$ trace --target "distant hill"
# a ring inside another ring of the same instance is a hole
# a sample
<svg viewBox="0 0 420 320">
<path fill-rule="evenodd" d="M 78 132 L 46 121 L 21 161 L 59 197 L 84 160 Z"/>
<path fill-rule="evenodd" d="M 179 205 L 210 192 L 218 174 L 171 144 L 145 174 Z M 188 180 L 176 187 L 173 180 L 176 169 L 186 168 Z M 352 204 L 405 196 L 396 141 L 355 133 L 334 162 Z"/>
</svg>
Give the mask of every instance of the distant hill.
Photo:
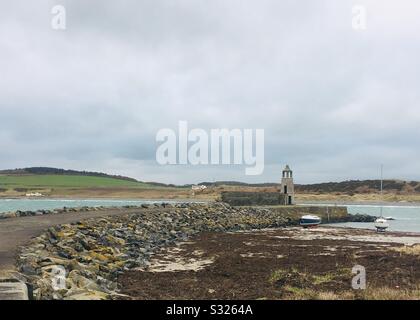
<svg viewBox="0 0 420 320">
<path fill-rule="evenodd" d="M 37 187 L 44 188 L 53 187 L 51 188 L 64 187 L 70 188 L 85 187 L 89 188 L 102 187 L 114 187 L 154 188 L 158 189 L 165 188 L 183 188 L 183 186 L 178 186 L 171 184 L 167 184 L 155 182 L 143 182 L 129 177 L 118 175 L 112 175 L 100 172 L 82 171 L 48 167 L 30 167 L 26 168 L 20 168 L 16 169 L 0 170 L 0 192 L 8 189 L 4 188 L 15 188 L 15 190 L 24 190 Z"/>
<path fill-rule="evenodd" d="M 376 193 L 380 191 L 380 180 L 348 180 L 350 181 L 321 183 L 313 184 L 296 184 L 294 189 L 298 192 L 309 193 L 346 193 L 350 194 L 355 193 Z M 384 180 L 383 185 L 384 192 L 405 193 L 420 193 L 420 182 L 416 181 L 388 180 Z M 203 182 L 199 184 L 210 186 L 214 186 L 218 187 L 223 186 L 254 187 L 279 187 L 280 184 L 276 183 L 258 183 L 254 184 L 232 181 L 219 181 L 215 182 Z"/>
<path fill-rule="evenodd" d="M 0 174 L 7 175 L 67 175 L 80 176 L 103 177 L 110 178 L 128 181 L 135 182 L 140 182 L 135 179 L 128 177 L 117 175 L 110 175 L 105 173 L 84 171 L 70 170 L 48 167 L 28 167 L 30 168 L 25 168 L 6 170 L 0 170 Z"/>
<path fill-rule="evenodd" d="M 0 180 L 0 184 L 16 185 L 25 184 L 46 186 L 50 183 L 53 185 L 65 185 L 72 186 L 82 183 L 81 179 L 74 180 L 70 180 L 72 176 L 92 177 L 92 179 L 83 181 L 86 186 L 104 185 L 117 186 L 134 186 L 162 188 L 190 188 L 191 184 L 181 185 L 183 186 L 154 182 L 143 182 L 129 177 L 118 175 L 112 175 L 99 172 L 81 171 L 47 167 L 31 167 L 6 170 L 0 170 L 0 175 L 4 175 Z M 348 194 L 365 193 L 377 193 L 380 189 L 380 180 L 351 180 L 340 182 L 331 182 L 312 184 L 295 184 L 296 192 L 305 193 L 344 193 Z M 399 193 L 403 194 L 420 193 L 420 182 L 416 181 L 390 180 L 385 180 L 383 186 L 385 192 Z M 227 186 L 236 187 L 250 187 L 273 188 L 279 187 L 279 183 L 249 183 L 234 181 L 224 181 L 208 182 L 198 183 L 201 185 L 217 187 Z M 19 177 L 32 176 L 37 175 L 41 177 L 32 181 L 26 179 L 25 181 L 15 180 Z M 60 180 L 58 176 L 68 176 L 67 181 Z M 95 178 L 106 178 L 103 180 L 91 180 Z M 42 177 L 46 177 L 42 181 L 38 180 Z M 10 175 L 10 179 L 5 178 Z"/>
<path fill-rule="evenodd" d="M 254 183 L 256 184 L 233 181 L 217 181 L 215 182 L 202 182 L 197 185 L 204 185 L 208 187 L 210 186 L 214 186 L 218 187 L 219 186 L 230 186 L 257 187 L 276 187 L 280 185 L 277 183 Z M 188 186 L 192 186 L 190 185 L 185 185 Z"/>
<path fill-rule="evenodd" d="M 302 185 L 297 185 L 295 189 L 299 192 L 328 193 L 334 192 L 349 193 L 375 193 L 380 191 L 380 180 L 349 180 L 351 181 L 336 182 Z M 420 182 L 416 181 L 388 180 L 383 180 L 383 189 L 385 192 L 402 193 L 420 193 Z"/>
</svg>

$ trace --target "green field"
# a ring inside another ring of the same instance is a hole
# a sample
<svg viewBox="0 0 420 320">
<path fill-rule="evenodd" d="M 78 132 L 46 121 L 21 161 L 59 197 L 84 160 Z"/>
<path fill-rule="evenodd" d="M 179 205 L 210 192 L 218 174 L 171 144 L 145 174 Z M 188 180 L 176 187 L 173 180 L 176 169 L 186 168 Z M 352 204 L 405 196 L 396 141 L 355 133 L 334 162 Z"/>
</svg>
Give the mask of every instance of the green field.
<svg viewBox="0 0 420 320">
<path fill-rule="evenodd" d="M 157 187 L 146 183 L 130 181 L 119 179 L 104 177 L 69 175 L 0 175 L 0 188 L 10 189 L 11 188 L 116 188 L 120 187 L 131 188 L 157 188 Z"/>
</svg>

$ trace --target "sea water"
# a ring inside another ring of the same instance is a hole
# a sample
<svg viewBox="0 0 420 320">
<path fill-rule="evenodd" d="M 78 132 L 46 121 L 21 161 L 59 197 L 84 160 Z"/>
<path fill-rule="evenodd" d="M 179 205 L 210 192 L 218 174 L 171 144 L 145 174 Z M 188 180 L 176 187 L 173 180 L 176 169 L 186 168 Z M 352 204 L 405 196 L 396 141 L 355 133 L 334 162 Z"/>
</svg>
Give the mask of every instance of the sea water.
<svg viewBox="0 0 420 320">
<path fill-rule="evenodd" d="M 349 213 L 354 214 L 358 213 L 376 216 L 381 216 L 381 207 L 383 217 L 391 217 L 396 220 L 389 220 L 389 231 L 420 232 L 420 205 L 386 205 L 347 205 L 348 211 Z M 375 229 L 374 223 L 351 223 L 340 224 L 344 226 L 360 228 L 368 228 Z"/>
<path fill-rule="evenodd" d="M 382 211 L 383 217 L 391 217 L 396 220 L 389 220 L 388 222 L 390 226 L 388 230 L 391 231 L 418 232 L 420 233 L 420 204 L 400 203 L 389 203 L 367 204 L 358 204 L 345 203 L 336 205 L 342 206 L 346 206 L 350 214 L 365 214 L 379 217 Z M 339 223 L 333 225 L 335 226 L 341 226 L 359 228 L 375 229 L 374 223 L 349 222 L 347 223 Z M 321 204 L 317 203 L 312 205 L 316 205 L 335 206 L 332 204 Z"/>
</svg>

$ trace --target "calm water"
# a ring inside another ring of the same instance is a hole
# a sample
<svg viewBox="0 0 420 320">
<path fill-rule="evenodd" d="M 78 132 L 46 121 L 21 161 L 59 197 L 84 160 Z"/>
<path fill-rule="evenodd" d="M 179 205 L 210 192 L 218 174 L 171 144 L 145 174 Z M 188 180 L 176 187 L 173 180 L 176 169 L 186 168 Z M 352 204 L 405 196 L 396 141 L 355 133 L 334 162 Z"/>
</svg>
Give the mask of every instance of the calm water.
<svg viewBox="0 0 420 320">
<path fill-rule="evenodd" d="M 389 203 L 366 205 L 368 204 L 349 204 L 343 203 L 338 205 L 347 207 L 349 213 L 354 214 L 358 213 L 362 214 L 366 214 L 374 216 L 380 216 L 382 206 L 382 213 L 384 217 L 392 217 L 396 219 L 388 222 L 390 226 L 388 230 L 393 231 L 420 232 L 420 204 L 398 203 Z M 341 226 L 359 228 L 375 229 L 374 223 L 340 223 L 333 226 Z M 310 203 L 313 205 L 330 206 L 334 206 L 334 204 Z M 305 205 L 310 205 L 309 203 L 305 203 Z"/>
<path fill-rule="evenodd" d="M 389 230 L 392 231 L 420 232 L 420 205 L 385 205 L 382 207 L 383 217 L 392 217 L 397 220 L 389 221 Z M 381 209 L 381 205 L 347 205 L 349 213 L 354 214 L 358 213 L 367 214 L 375 216 L 380 216 Z M 374 229 L 374 223 L 344 223 L 342 224 L 337 224 L 343 226 L 361 228 L 369 228 Z"/>
<path fill-rule="evenodd" d="M 4 212 L 20 210 L 25 211 L 25 210 L 56 209 L 66 207 L 70 208 L 73 207 L 80 207 L 87 206 L 91 207 L 102 206 L 110 207 L 114 206 L 137 205 L 154 203 L 158 202 L 175 203 L 180 201 L 162 200 L 140 200 L 110 199 L 0 199 L 0 212 Z"/>
</svg>

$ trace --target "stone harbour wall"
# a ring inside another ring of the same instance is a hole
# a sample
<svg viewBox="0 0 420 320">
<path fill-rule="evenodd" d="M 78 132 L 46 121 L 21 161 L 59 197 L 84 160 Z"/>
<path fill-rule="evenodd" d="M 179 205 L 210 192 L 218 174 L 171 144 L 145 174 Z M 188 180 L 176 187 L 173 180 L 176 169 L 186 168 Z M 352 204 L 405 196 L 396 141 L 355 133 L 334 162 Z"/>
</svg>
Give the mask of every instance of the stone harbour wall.
<svg viewBox="0 0 420 320">
<path fill-rule="evenodd" d="M 297 223 L 301 216 L 305 214 L 310 214 L 319 216 L 322 220 L 322 224 L 323 223 L 343 222 L 352 217 L 348 213 L 346 206 L 332 206 L 327 208 L 326 206 L 302 205 L 297 205 L 293 206 L 278 206 L 268 207 L 273 211 L 284 216 Z"/>
<path fill-rule="evenodd" d="M 260 205 L 258 206 L 267 205 L 279 205 L 285 203 L 285 195 L 278 192 L 251 192 L 229 191 L 225 191 L 221 193 L 221 201 L 227 203 L 233 206 L 243 206 Z"/>
</svg>

